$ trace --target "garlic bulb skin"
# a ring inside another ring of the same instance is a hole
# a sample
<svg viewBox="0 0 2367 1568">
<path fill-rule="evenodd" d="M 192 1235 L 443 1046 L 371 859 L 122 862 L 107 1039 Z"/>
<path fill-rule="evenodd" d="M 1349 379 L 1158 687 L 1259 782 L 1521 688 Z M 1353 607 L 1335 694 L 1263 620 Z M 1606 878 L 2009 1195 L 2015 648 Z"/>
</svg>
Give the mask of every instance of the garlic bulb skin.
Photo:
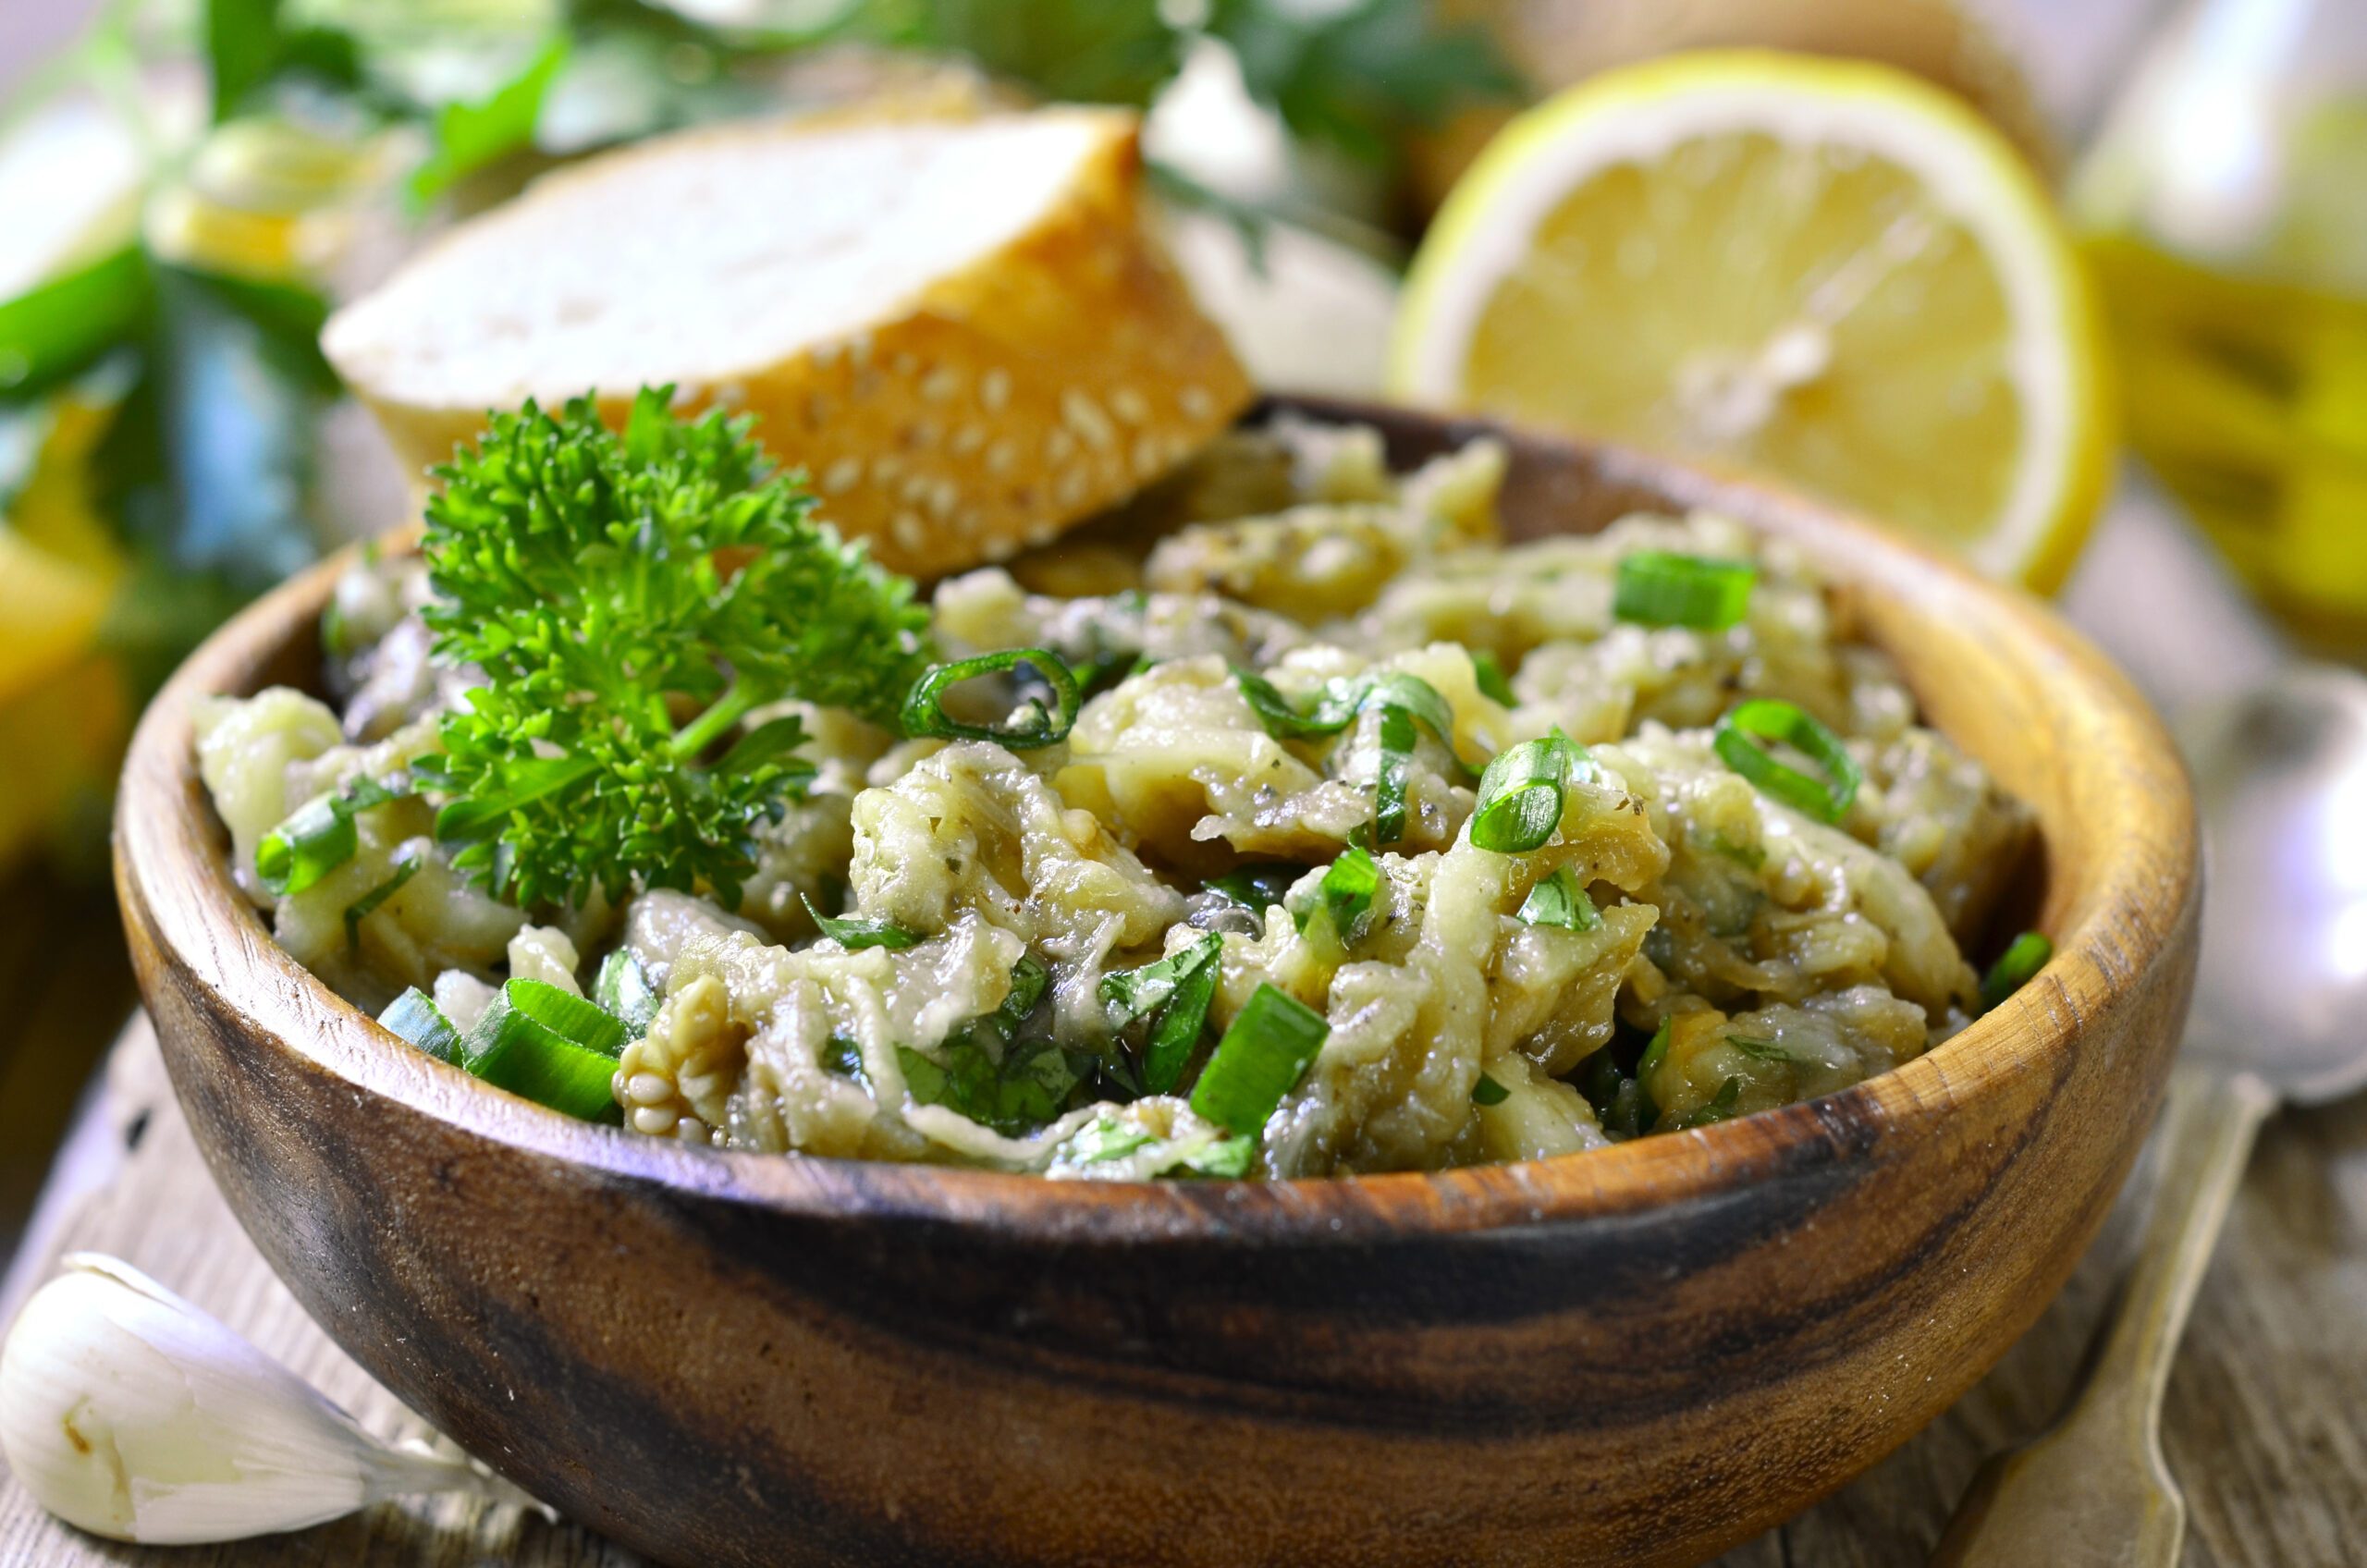
<svg viewBox="0 0 2367 1568">
<path fill-rule="evenodd" d="M 0 1449 L 19 1483 L 52 1513 L 94 1535 L 149 1544 L 215 1542 L 295 1529 L 337 1518 L 386 1497 L 450 1489 L 510 1500 L 515 1492 L 465 1460 L 389 1448 L 369 1435 L 321 1394 L 219 1321 L 117 1259 L 80 1253 L 27 1302 L 0 1352 Z"/>
</svg>

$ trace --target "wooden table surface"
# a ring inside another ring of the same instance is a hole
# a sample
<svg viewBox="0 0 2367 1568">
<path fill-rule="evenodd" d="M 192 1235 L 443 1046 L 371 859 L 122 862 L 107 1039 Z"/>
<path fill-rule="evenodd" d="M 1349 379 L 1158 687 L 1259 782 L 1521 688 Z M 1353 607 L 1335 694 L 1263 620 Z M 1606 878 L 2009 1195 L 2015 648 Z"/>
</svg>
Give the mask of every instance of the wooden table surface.
<svg viewBox="0 0 2367 1568">
<path fill-rule="evenodd" d="M 2367 1562 L 2367 1098 L 2329 1109 L 2287 1114 L 2266 1131 L 2198 1307 L 2166 1401 L 2166 1452 L 2190 1503 L 2186 1567 L 2335 1568 Z M 387 1437 L 425 1429 L 329 1341 L 269 1272 L 216 1194 L 171 1095 L 152 1035 L 137 1024 L 115 1049 L 101 1092 L 84 1112 L 0 1295 L 2 1319 L 68 1250 L 103 1250 L 132 1262 L 238 1328 Z M 2071 1286 L 1998 1368 L 1941 1420 L 1839 1495 L 1723 1559 L 1719 1568 L 1907 1568 L 1922 1561 L 1966 1481 L 1987 1451 L 2037 1430 L 2063 1395 L 2110 1289 L 2145 1186 L 2143 1169 Z M 507 1564 L 556 1568 L 623 1568 L 640 1559 L 572 1525 L 552 1525 L 520 1509 L 453 1501 L 377 1510 L 300 1534 L 221 1548 L 136 1549 L 94 1540 L 50 1521 L 11 1480 L 0 1476 L 0 1564 L 154 1563 L 160 1568 L 292 1568 L 299 1564 L 385 1568 Z"/>
</svg>

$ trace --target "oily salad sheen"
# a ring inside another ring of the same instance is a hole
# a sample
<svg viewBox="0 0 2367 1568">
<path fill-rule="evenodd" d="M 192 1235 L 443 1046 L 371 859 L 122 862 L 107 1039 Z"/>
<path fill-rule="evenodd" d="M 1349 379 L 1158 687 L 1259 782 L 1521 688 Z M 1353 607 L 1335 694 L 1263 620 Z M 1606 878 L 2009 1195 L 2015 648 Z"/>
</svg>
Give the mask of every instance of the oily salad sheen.
<svg viewBox="0 0 2367 1568">
<path fill-rule="evenodd" d="M 2028 814 L 1941 734 L 1799 559 L 1716 515 L 1630 517 L 1600 534 L 1502 544 L 1495 508 L 1505 454 L 1483 438 L 1406 475 L 1389 472 L 1376 432 L 1284 420 L 1225 436 L 1187 470 L 1061 545 L 940 583 L 893 656 L 925 670 L 901 711 L 812 700 L 791 669 L 741 712 L 656 757 L 698 765 L 667 789 L 713 813 L 743 800 L 744 841 L 654 876 L 599 863 L 558 896 L 503 877 L 505 797 L 456 815 L 447 736 L 502 668 L 451 657 L 451 605 L 416 557 L 364 561 L 340 582 L 326 632 L 328 703 L 288 689 L 212 702 L 200 718 L 200 766 L 231 837 L 235 874 L 293 955 L 419 1046 L 506 1086 L 644 1134 L 752 1150 L 973 1164 L 1070 1178 L 1283 1176 L 1419 1169 L 1569 1153 L 1748 1113 L 1842 1088 L 1922 1053 L 1985 1005 L 1964 947 L 1982 934 L 2031 829 Z M 568 754 L 529 722 L 505 756 L 508 785 Z M 660 738 L 719 695 L 683 677 L 650 712 Z M 765 753 L 762 787 L 731 771 L 732 751 Z M 646 825 L 651 792 L 616 820 Z"/>
</svg>

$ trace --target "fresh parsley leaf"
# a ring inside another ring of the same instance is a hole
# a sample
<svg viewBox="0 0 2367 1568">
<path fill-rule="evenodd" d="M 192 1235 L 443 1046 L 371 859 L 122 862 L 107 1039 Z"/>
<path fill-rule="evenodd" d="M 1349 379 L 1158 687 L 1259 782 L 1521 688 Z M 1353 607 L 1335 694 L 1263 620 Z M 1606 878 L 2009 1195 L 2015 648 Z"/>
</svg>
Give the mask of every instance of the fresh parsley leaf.
<svg viewBox="0 0 2367 1568">
<path fill-rule="evenodd" d="M 1252 863 L 1203 883 L 1204 890 L 1223 898 L 1239 908 L 1260 913 L 1268 907 L 1282 903 L 1291 886 L 1309 868 L 1291 863 Z"/>
<path fill-rule="evenodd" d="M 846 1035 L 833 1035 L 826 1043 L 819 1055 L 820 1065 L 827 1071 L 859 1081 L 868 1087 L 869 1081 L 859 1042 Z"/>
<path fill-rule="evenodd" d="M 852 951 L 877 947 L 898 951 L 914 946 L 922 939 L 919 936 L 886 921 L 859 918 L 825 916 L 813 905 L 811 899 L 800 895 L 804 906 L 824 937 Z"/>
<path fill-rule="evenodd" d="M 454 865 L 518 904 L 581 903 L 596 888 L 617 900 L 632 887 L 709 888 L 730 906 L 754 865 L 754 832 L 801 790 L 811 770 L 792 753 L 799 734 L 775 720 L 755 757 L 735 751 L 712 766 L 704 758 L 751 711 L 793 696 L 889 721 L 926 662 L 926 615 L 909 581 L 882 570 L 813 519 L 813 500 L 796 478 L 774 474 L 743 422 L 713 411 L 687 423 L 671 417 L 669 388 L 643 389 L 619 434 L 607 430 L 590 398 L 574 398 L 556 416 L 534 405 L 495 416 L 481 441 L 438 471 L 423 550 L 434 596 L 424 611 L 439 658 L 482 668 L 488 680 L 441 722 L 443 753 L 416 771 L 443 799 L 436 832 L 460 847 Z"/>
<path fill-rule="evenodd" d="M 1013 968 L 1006 998 L 994 1015 L 1001 1025 L 1014 1031 L 1035 1012 L 1050 983 L 1050 975 L 1047 967 L 1030 955 L 1023 955 Z"/>
<path fill-rule="evenodd" d="M 1098 992 L 1119 1028 L 1147 1017 L 1154 1020 L 1140 1055 L 1139 1084 L 1144 1094 L 1164 1095 L 1174 1089 L 1203 1033 L 1219 974 L 1222 943 L 1220 936 L 1208 932 L 1188 946 L 1138 969 L 1104 974 Z"/>
<path fill-rule="evenodd" d="M 996 1049 L 996 1043 L 974 1032 L 946 1043 L 939 1060 L 899 1045 L 896 1052 L 912 1097 L 924 1104 L 943 1106 L 1008 1136 L 1019 1136 L 1055 1119 L 1080 1079 L 1060 1047 L 1050 1040 L 1008 1043 Z"/>
</svg>

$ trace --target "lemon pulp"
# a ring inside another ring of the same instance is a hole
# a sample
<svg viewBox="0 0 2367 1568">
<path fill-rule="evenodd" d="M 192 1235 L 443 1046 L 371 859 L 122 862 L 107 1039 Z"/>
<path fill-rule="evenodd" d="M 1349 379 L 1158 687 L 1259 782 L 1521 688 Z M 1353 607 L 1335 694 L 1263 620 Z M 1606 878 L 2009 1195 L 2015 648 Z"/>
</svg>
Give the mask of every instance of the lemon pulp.
<svg viewBox="0 0 2367 1568">
<path fill-rule="evenodd" d="M 1676 57 L 1609 74 L 1531 113 L 1485 153 L 1417 258 L 1392 364 L 1395 391 L 1762 472 L 1956 548 L 1993 572 L 2051 585 L 2068 566 L 2098 501 L 2110 446 L 2091 316 L 2077 258 L 2035 185 L 1996 135 L 1931 87 L 1879 67 L 1750 53 Z"/>
</svg>

